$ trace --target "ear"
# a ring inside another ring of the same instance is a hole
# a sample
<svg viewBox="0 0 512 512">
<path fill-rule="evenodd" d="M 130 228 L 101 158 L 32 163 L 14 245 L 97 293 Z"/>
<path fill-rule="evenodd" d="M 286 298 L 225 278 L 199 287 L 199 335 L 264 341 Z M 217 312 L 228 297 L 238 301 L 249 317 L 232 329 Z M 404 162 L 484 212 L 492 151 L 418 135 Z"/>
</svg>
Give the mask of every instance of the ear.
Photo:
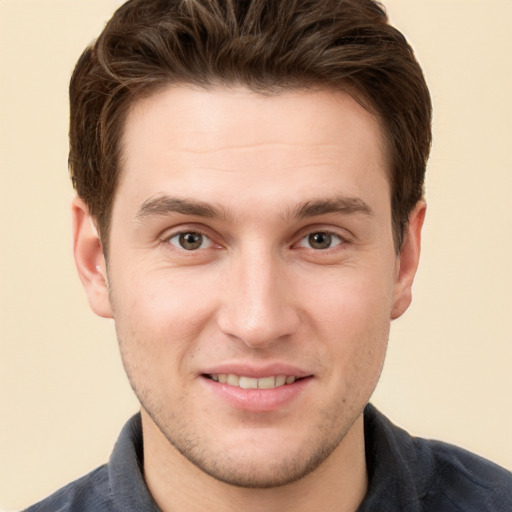
<svg viewBox="0 0 512 512">
<path fill-rule="evenodd" d="M 401 316 L 409 306 L 412 300 L 412 286 L 419 262 L 421 243 L 421 233 L 426 211 L 426 203 L 422 200 L 416 204 L 414 210 L 410 213 L 408 224 L 405 230 L 403 244 L 397 262 L 393 307 L 391 313 L 391 319 L 393 320 Z"/>
<path fill-rule="evenodd" d="M 73 252 L 79 276 L 88 298 L 89 303 L 94 313 L 102 317 L 109 318 L 113 317 L 109 296 L 109 291 L 105 260 L 95 221 L 89 214 L 89 209 L 81 199 L 75 198 L 72 203 Z"/>
</svg>

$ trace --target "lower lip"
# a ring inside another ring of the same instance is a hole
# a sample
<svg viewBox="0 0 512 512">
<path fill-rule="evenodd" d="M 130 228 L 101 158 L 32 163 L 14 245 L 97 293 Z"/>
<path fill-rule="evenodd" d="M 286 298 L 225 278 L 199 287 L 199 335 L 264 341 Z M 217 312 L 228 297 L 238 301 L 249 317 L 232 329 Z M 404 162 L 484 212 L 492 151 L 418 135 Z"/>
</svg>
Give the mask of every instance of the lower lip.
<svg viewBox="0 0 512 512">
<path fill-rule="evenodd" d="M 200 377 L 206 387 L 230 405 L 235 408 L 253 412 L 261 412 L 274 411 L 283 408 L 299 397 L 303 393 L 305 389 L 312 381 L 311 377 L 304 378 L 296 381 L 292 384 L 288 384 L 274 388 L 268 389 L 245 389 L 214 381 L 206 377 Z"/>
</svg>

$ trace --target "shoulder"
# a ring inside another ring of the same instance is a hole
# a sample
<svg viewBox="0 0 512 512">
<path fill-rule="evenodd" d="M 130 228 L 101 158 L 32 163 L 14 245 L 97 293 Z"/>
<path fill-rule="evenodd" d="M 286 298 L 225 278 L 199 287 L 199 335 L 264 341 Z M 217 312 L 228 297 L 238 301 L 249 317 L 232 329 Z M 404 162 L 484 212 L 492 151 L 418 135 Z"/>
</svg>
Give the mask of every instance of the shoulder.
<svg viewBox="0 0 512 512">
<path fill-rule="evenodd" d="M 367 461 L 370 482 L 369 491 L 360 511 L 385 511 L 406 510 L 412 512 L 512 512 L 512 473 L 501 467 L 485 459 L 458 447 L 445 443 L 412 436 L 394 424 L 369 404 L 365 411 L 365 437 Z"/>
<path fill-rule="evenodd" d="M 103 465 L 90 473 L 70 483 L 47 498 L 40 502 L 28 508 L 23 512 L 110 512 L 114 510 L 111 497 L 107 465 Z"/>
<path fill-rule="evenodd" d="M 418 448 L 420 452 L 426 450 L 430 452 L 432 464 L 432 480 L 426 491 L 425 502 L 430 503 L 432 510 L 443 510 L 440 503 L 448 503 L 453 504 L 453 510 L 468 512 L 485 510 L 490 512 L 512 510 L 512 473 L 501 467 L 479 456 L 458 447 L 437 441 L 429 441 L 421 439 L 415 439 L 414 443 Z"/>
<path fill-rule="evenodd" d="M 159 510 L 147 488 L 143 475 L 143 454 L 142 431 L 140 415 L 136 414 L 124 426 L 116 443 L 108 464 L 102 466 L 83 477 L 69 484 L 39 503 L 25 510 L 25 512 L 143 512 L 155 512 Z"/>
</svg>

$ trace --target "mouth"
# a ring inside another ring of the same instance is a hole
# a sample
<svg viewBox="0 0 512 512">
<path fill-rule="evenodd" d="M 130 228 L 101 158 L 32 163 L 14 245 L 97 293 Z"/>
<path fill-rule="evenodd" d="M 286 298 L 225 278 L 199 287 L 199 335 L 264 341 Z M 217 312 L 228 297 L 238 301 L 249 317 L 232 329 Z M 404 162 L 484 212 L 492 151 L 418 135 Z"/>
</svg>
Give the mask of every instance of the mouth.
<svg viewBox="0 0 512 512">
<path fill-rule="evenodd" d="M 292 384 L 301 379 L 295 376 L 280 375 L 272 376 L 267 376 L 259 378 L 233 374 L 220 373 L 218 374 L 204 374 L 203 376 L 213 381 L 244 389 L 272 389 Z"/>
<path fill-rule="evenodd" d="M 236 410 L 254 412 L 267 412 L 283 410 L 289 406 L 310 388 L 315 376 L 301 369 L 287 365 L 276 364 L 262 368 L 258 368 L 242 365 L 220 368 L 210 368 L 201 374 L 202 381 L 210 391 L 223 402 Z"/>
</svg>

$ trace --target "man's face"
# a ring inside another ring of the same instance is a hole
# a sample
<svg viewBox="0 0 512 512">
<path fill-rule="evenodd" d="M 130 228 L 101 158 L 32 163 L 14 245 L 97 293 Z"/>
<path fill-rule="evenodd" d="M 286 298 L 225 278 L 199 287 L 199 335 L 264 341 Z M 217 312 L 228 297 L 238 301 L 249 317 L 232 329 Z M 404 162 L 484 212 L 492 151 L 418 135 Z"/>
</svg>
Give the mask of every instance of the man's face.
<svg viewBox="0 0 512 512">
<path fill-rule="evenodd" d="M 384 361 L 391 317 L 396 317 L 407 307 L 410 282 L 401 277 L 400 262 L 393 244 L 389 186 L 383 138 L 379 124 L 366 110 L 344 93 L 296 91 L 266 97 L 241 88 L 201 90 L 176 86 L 134 104 L 125 126 L 122 173 L 114 201 L 108 267 L 110 302 L 126 371 L 143 408 L 146 436 L 155 430 L 165 442 L 167 451 L 176 449 L 197 466 L 220 480 L 243 486 L 273 486 L 297 479 L 319 466 L 331 453 L 341 450 L 350 430 L 357 429 L 360 443 L 362 431 L 361 414 L 375 387 Z"/>
</svg>

